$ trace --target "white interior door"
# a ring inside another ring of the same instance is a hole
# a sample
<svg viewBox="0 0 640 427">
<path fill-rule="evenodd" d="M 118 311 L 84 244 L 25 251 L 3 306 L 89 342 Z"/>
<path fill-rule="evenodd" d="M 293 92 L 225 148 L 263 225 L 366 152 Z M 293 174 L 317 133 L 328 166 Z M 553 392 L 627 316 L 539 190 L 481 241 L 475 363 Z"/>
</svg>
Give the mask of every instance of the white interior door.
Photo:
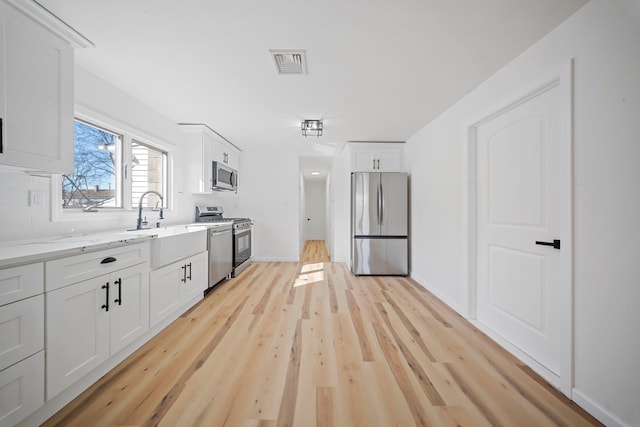
<svg viewBox="0 0 640 427">
<path fill-rule="evenodd" d="M 305 209 L 306 231 L 306 240 L 325 240 L 325 194 L 307 194 L 305 200 L 306 205 Z"/>
<path fill-rule="evenodd" d="M 536 371 L 566 394 L 570 394 L 571 329 L 571 144 L 567 134 L 566 94 L 570 94 L 559 80 L 524 98 L 476 127 L 477 157 L 477 320 L 504 344 L 516 349 Z M 559 248 L 546 245 L 557 240 Z"/>
</svg>

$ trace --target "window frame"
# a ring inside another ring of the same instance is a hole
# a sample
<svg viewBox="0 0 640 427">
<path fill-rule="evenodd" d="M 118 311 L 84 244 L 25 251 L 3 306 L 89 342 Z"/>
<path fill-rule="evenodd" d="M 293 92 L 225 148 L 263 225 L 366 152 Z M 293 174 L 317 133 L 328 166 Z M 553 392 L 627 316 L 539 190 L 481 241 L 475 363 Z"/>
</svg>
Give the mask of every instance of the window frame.
<svg viewBox="0 0 640 427">
<path fill-rule="evenodd" d="M 132 140 L 156 150 L 166 153 L 166 170 L 165 185 L 167 194 L 163 194 L 166 204 L 165 210 L 173 212 L 173 199 L 172 195 L 173 183 L 173 163 L 175 146 L 162 138 L 150 134 L 136 127 L 95 111 L 85 106 L 76 104 L 74 119 L 122 136 L 120 176 L 116 176 L 116 181 L 122 180 L 122 206 L 100 209 L 96 212 L 85 212 L 80 209 L 62 209 L 62 174 L 52 175 L 51 184 L 51 203 L 52 221 L 57 222 L 67 221 L 90 220 L 120 219 L 124 216 L 130 216 L 131 212 L 137 212 L 138 206 L 132 202 L 131 170 L 130 165 L 132 160 L 131 152 Z"/>
</svg>

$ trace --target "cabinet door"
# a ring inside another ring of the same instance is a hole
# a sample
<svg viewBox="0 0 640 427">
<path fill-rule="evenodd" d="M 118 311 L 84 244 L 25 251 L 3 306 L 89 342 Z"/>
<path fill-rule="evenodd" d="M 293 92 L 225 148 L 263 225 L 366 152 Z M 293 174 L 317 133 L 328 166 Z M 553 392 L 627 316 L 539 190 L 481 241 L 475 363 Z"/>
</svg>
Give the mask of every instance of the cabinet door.
<svg viewBox="0 0 640 427">
<path fill-rule="evenodd" d="M 182 302 L 185 303 L 197 297 L 202 298 L 204 290 L 206 290 L 208 286 L 208 252 L 205 251 L 188 259 L 183 261 L 187 267 L 187 279 L 182 284 L 183 291 L 181 295 Z"/>
<path fill-rule="evenodd" d="M 215 160 L 215 151 L 216 141 L 209 135 L 203 132 L 202 137 L 202 180 L 199 187 L 199 192 L 208 193 L 212 192 L 211 188 L 212 184 L 212 160 Z"/>
<path fill-rule="evenodd" d="M 0 425 L 5 426 L 14 426 L 39 408 L 44 405 L 44 351 L 40 351 L 34 355 L 0 372 Z"/>
<path fill-rule="evenodd" d="M 396 148 L 392 149 L 380 150 L 377 154 L 377 161 L 378 170 L 382 172 L 397 172 L 402 171 L 402 153 L 401 149 Z"/>
<path fill-rule="evenodd" d="M 108 359 L 109 355 L 109 312 L 102 306 L 107 306 L 107 285 L 110 276 L 106 275 L 91 279 L 47 293 L 46 298 L 46 343 L 47 401 Z M 113 294 L 113 288 L 110 283 L 109 300 Z M 113 304 L 110 300 L 109 309 L 113 309 Z"/>
<path fill-rule="evenodd" d="M 111 287 L 110 298 L 112 306 L 110 317 L 110 354 L 113 355 L 149 330 L 149 274 L 148 265 L 146 263 L 115 272 L 111 276 Z"/>
<path fill-rule="evenodd" d="M 150 276 L 149 288 L 150 300 L 150 327 L 154 326 L 167 317 L 181 306 L 181 293 L 182 283 L 181 281 L 184 277 L 184 271 L 181 267 L 185 265 L 183 262 L 179 262 L 151 271 Z"/>
<path fill-rule="evenodd" d="M 44 289 L 44 272 L 43 263 L 36 263 L 20 266 L 0 269 L 0 305 L 6 304 L 30 297 L 34 295 L 43 293 Z"/>
<path fill-rule="evenodd" d="M 377 159 L 376 154 L 373 150 L 367 149 L 357 148 L 352 150 L 352 171 L 356 172 L 360 172 L 377 171 L 377 166 L 376 161 Z"/>
<path fill-rule="evenodd" d="M 0 15 L 1 34 L 0 47 L 4 77 L 1 81 L 0 98 L 4 102 L 2 152 L 0 156 L 0 163 L 21 167 L 25 169 L 59 173 L 72 172 L 74 159 L 73 134 L 73 71 L 74 63 L 72 46 L 10 5 L 3 3 Z"/>
<path fill-rule="evenodd" d="M 44 347 L 44 295 L 40 295 L 30 298 L 0 307 L 0 370 L 5 368 L 43 349 Z"/>
</svg>

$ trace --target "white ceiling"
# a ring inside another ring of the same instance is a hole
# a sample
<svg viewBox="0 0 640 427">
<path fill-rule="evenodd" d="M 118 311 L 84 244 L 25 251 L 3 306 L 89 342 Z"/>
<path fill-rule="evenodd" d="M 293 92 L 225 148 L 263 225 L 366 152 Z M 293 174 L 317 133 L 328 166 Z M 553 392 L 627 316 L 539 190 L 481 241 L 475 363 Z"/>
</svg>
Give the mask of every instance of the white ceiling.
<svg viewBox="0 0 640 427">
<path fill-rule="evenodd" d="M 258 144 L 299 150 L 304 155 L 328 155 L 349 140 L 404 141 L 587 2 L 583 0 L 331 0 L 316 2 L 296 0 L 161 0 L 36 0 L 96 44 L 92 47 L 76 52 L 76 63 L 120 88 L 175 122 L 205 123 L 245 151 Z M 278 76 L 268 49 L 306 49 L 308 76 Z M 299 123 L 306 118 L 321 118 L 324 122 L 324 135 L 318 139 L 302 137 Z"/>
</svg>

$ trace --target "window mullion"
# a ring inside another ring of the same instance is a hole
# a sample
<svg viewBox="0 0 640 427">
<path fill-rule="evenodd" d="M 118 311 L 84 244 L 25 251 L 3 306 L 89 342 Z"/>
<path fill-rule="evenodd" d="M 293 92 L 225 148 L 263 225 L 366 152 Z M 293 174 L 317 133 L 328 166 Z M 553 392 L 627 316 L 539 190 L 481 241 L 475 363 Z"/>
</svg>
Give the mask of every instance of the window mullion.
<svg viewBox="0 0 640 427">
<path fill-rule="evenodd" d="M 132 166 L 131 143 L 132 139 L 130 135 L 125 134 L 123 140 L 123 151 L 122 155 L 123 165 L 122 169 L 123 171 L 122 175 L 123 203 L 124 210 L 130 210 L 138 206 L 132 206 L 131 196 L 132 192 Z"/>
</svg>

